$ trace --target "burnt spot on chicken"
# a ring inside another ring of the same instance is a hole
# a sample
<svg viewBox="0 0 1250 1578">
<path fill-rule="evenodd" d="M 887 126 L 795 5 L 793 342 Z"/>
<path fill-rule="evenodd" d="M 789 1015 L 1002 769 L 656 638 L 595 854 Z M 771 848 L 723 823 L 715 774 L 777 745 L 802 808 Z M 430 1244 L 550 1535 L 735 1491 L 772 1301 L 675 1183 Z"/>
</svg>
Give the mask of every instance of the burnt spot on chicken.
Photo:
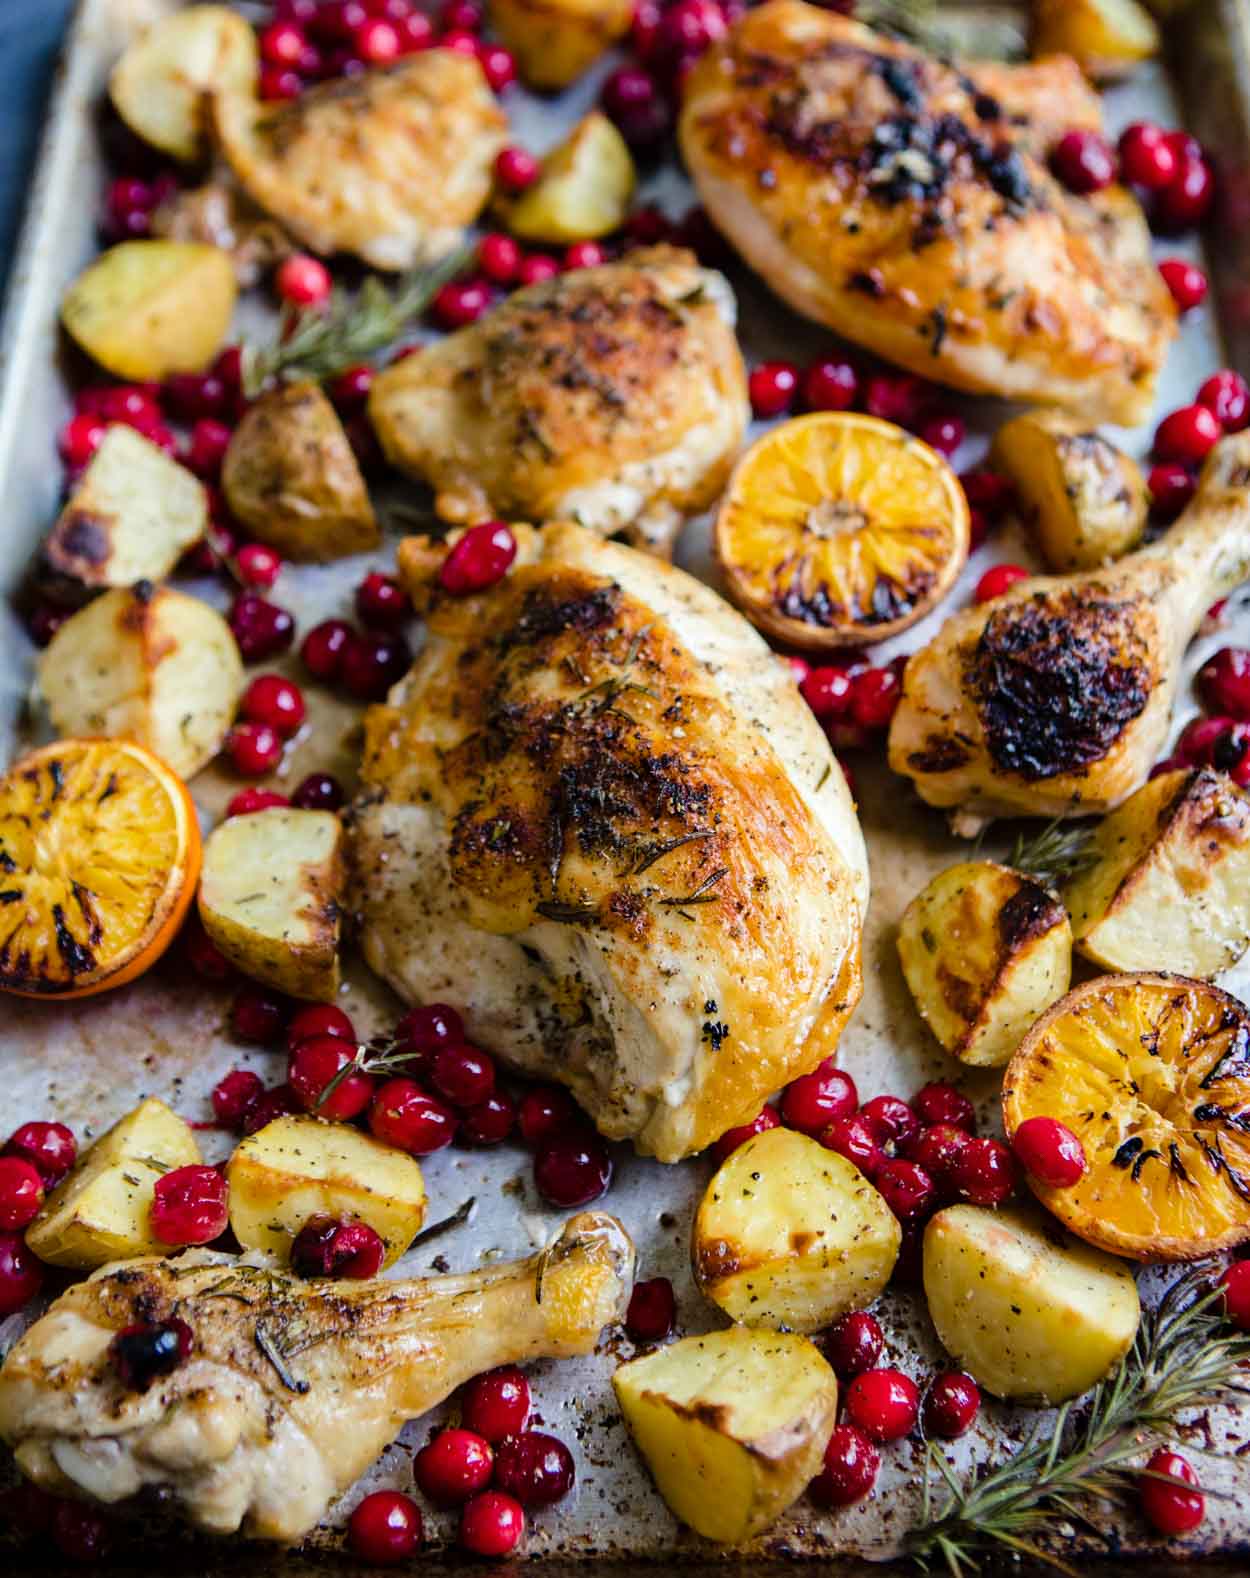
<svg viewBox="0 0 1250 1578">
<path fill-rule="evenodd" d="M 1154 665 L 1130 603 L 1102 595 L 1094 583 L 1003 604 L 992 612 L 966 662 L 966 684 L 978 707 L 989 753 L 998 768 L 1032 781 L 1081 772 L 1108 754 L 1128 725 L 1145 709 L 1155 680 Z"/>
<path fill-rule="evenodd" d="M 933 735 L 928 737 L 922 749 L 910 753 L 907 759 L 910 767 L 921 773 L 941 773 L 953 771 L 967 764 L 973 758 L 970 745 L 956 738 Z"/>
</svg>

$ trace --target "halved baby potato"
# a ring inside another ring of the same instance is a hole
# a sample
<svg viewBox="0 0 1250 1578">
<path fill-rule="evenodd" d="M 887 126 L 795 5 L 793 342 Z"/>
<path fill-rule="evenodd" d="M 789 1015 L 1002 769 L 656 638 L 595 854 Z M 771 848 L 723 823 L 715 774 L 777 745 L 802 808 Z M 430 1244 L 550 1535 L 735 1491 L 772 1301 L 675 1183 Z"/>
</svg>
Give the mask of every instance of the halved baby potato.
<svg viewBox="0 0 1250 1578">
<path fill-rule="evenodd" d="M 613 1386 L 625 1420 L 662 1496 L 676 1516 L 704 1537 L 728 1544 L 740 1543 L 769 1526 L 795 1501 L 818 1470 L 836 1418 L 837 1382 L 831 1367 L 808 1338 L 796 1334 L 737 1328 L 688 1337 L 622 1365 L 614 1374 Z"/>
<path fill-rule="evenodd" d="M 139 581 L 160 582 L 172 572 L 185 550 L 202 537 L 209 521 L 206 489 L 190 471 L 128 425 L 109 425 L 97 450 L 63 508 L 43 549 L 43 567 L 55 576 L 67 578 L 74 589 L 129 587 Z"/>
<path fill-rule="evenodd" d="M 356 1219 L 375 1229 L 386 1245 L 385 1265 L 391 1265 L 404 1253 L 424 1222 L 427 1204 L 421 1169 L 412 1157 L 345 1124 L 328 1122 L 314 1116 L 283 1116 L 241 1141 L 227 1165 L 230 1225 L 243 1248 L 263 1250 L 287 1264 L 295 1237 L 314 1215 Z"/>
<path fill-rule="evenodd" d="M 140 580 L 132 589 L 111 589 L 75 613 L 58 630 L 38 662 L 37 681 L 57 731 L 66 736 L 124 738 L 146 746 L 183 778 L 190 778 L 217 753 L 231 725 L 243 686 L 243 665 L 229 625 L 211 605 L 181 592 Z"/>
<path fill-rule="evenodd" d="M 503 43 L 513 52 L 521 78 L 531 87 L 541 90 L 555 90 L 568 86 L 629 31 L 633 13 L 632 0 L 491 0 L 490 18 Z"/>
<path fill-rule="evenodd" d="M 628 147 L 612 122 L 599 111 L 593 111 L 575 126 L 567 138 L 544 158 L 539 179 L 518 197 L 495 199 L 511 232 L 520 239 L 537 242 L 566 243 L 599 238 L 617 230 L 623 222 L 636 185 L 636 172 Z"/>
<path fill-rule="evenodd" d="M 696 1213 L 692 1235 L 692 1265 L 700 1289 L 736 1322 L 808 1332 L 822 1329 L 847 1310 L 867 1308 L 887 1285 L 902 1242 L 898 1221 L 876 1190 L 848 1160 L 801 1133 L 776 1127 L 737 1147 L 712 1178 Z"/>
<path fill-rule="evenodd" d="M 236 279 L 229 253 L 205 243 L 164 240 L 134 240 L 111 247 L 77 277 L 62 299 L 61 318 L 66 331 L 99 365 L 120 379 L 136 381 L 163 380 L 173 373 L 202 372 L 217 354 L 229 329 L 237 292 Z"/>
<path fill-rule="evenodd" d="M 1077 950 L 1108 970 L 1147 970 L 1162 960 L 1182 975 L 1209 979 L 1236 963 L 1250 943 L 1250 798 L 1225 775 L 1206 768 L 1166 773 L 1150 781 L 1091 831 L 1091 864 L 1066 884 L 1061 895 L 1069 911 Z"/>
<path fill-rule="evenodd" d="M 200 1151 L 189 1125 L 159 1099 L 147 1098 L 84 1152 L 63 1182 L 52 1192 L 25 1233 L 30 1250 L 48 1263 L 79 1270 L 90 1270 L 113 1261 L 167 1252 L 168 1246 L 154 1237 L 149 1224 L 155 1183 L 166 1171 L 202 1162 Z"/>
<path fill-rule="evenodd" d="M 984 1387 L 999 1397 L 1050 1405 L 1081 1395 L 1106 1376 L 1131 1348 L 1140 1319 L 1140 1303 L 1132 1274 L 1119 1260 L 1068 1237 L 1039 1211 L 956 1205 L 936 1213 L 925 1230 L 923 1250 L 923 1284 L 930 1314 L 944 1348 Z"/>
<path fill-rule="evenodd" d="M 903 973 L 918 1010 L 943 1048 L 967 1064 L 994 1067 L 1006 1063 L 1035 1019 L 1067 990 L 1070 981 L 1072 938 L 1067 912 L 1045 888 L 1008 866 L 982 860 L 960 863 L 938 874 L 909 905 L 900 924 L 897 946 Z"/>
<path fill-rule="evenodd" d="M 255 93 L 260 59 L 255 32 L 243 16 L 225 5 L 196 5 L 160 19 L 130 44 L 114 68 L 109 81 L 110 98 L 122 119 L 142 140 L 183 161 L 194 161 L 204 152 L 206 127 L 205 98 L 209 92 Z"/>
<path fill-rule="evenodd" d="M 341 896 L 344 879 L 344 832 L 339 818 L 331 812 L 276 807 L 222 821 L 205 840 L 198 909 L 206 931 L 222 953 L 244 973 L 293 997 L 331 1002 L 340 983 Z"/>
<path fill-rule="evenodd" d="M 1135 0 L 1032 0 L 1031 51 L 1033 55 L 1066 54 L 1075 58 L 1086 74 L 1096 81 L 1112 81 L 1129 74 L 1135 66 L 1158 53 L 1161 43 L 1159 30 L 1150 14 Z"/>
</svg>

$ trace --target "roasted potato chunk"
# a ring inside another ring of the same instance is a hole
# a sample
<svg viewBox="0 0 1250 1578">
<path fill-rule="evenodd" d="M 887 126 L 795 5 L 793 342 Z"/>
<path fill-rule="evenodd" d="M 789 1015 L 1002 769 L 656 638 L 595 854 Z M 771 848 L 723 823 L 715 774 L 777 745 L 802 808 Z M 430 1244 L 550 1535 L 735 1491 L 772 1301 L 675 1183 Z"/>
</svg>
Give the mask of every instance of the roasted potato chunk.
<svg viewBox="0 0 1250 1578">
<path fill-rule="evenodd" d="M 221 822 L 205 841 L 198 909 L 206 931 L 222 953 L 247 975 L 297 998 L 330 1002 L 339 988 L 340 897 L 344 879 L 343 828 L 337 816 L 330 812 L 277 807 Z"/>
<path fill-rule="evenodd" d="M 877 1192 L 852 1163 L 807 1136 L 777 1127 L 739 1146 L 712 1177 L 696 1214 L 692 1236 L 692 1261 L 696 1280 L 703 1291 L 736 1322 L 809 1332 L 820 1330 L 846 1311 L 869 1306 L 886 1285 L 897 1258 L 901 1237 L 898 1221 Z"/>
<path fill-rule="evenodd" d="M 1233 965 L 1250 944 L 1250 798 L 1226 776 L 1209 769 L 1175 771 L 1151 780 L 1091 831 L 1090 863 L 1062 889 L 1078 951 L 1112 971 L 1143 971 L 1165 966 L 1181 975 L 1209 979 Z"/>
<path fill-rule="evenodd" d="M 181 592 L 142 581 L 130 589 L 112 589 L 77 612 L 60 627 L 38 662 L 37 681 L 57 731 L 64 736 L 125 738 L 146 746 L 183 777 L 188 779 L 217 753 L 233 720 L 243 685 L 243 665 L 233 636 L 223 617 L 205 602 Z"/>
<path fill-rule="evenodd" d="M 490 15 L 494 28 L 515 57 L 519 73 L 528 86 L 541 90 L 555 90 L 568 86 L 629 30 L 633 13 L 632 0 L 491 0 Z"/>
<path fill-rule="evenodd" d="M 25 1234 L 30 1248 L 45 1262 L 80 1270 L 90 1270 L 112 1261 L 165 1252 L 168 1247 L 151 1234 L 149 1220 L 156 1179 L 173 1169 L 202 1162 L 196 1139 L 188 1124 L 157 1098 L 148 1098 L 95 1142 L 48 1198 Z"/>
<path fill-rule="evenodd" d="M 288 385 L 261 397 L 249 409 L 234 432 L 223 462 L 222 487 L 232 512 L 260 539 L 293 560 L 331 560 L 377 547 L 379 537 L 378 526 L 363 477 L 343 427 L 331 403 L 315 382 Z"/>
<path fill-rule="evenodd" d="M 687 1338 L 626 1363 L 616 1371 L 612 1382 L 625 1420 L 662 1496 L 676 1516 L 706 1538 L 736 1544 L 767 1528 L 793 1503 L 817 1471 L 836 1416 L 837 1382 L 831 1367 L 808 1338 L 795 1334 L 737 1328 Z"/>
<path fill-rule="evenodd" d="M 113 246 L 82 272 L 69 288 L 62 302 L 61 319 L 67 333 L 101 366 L 122 380 L 161 380 L 176 372 L 201 372 L 215 357 L 229 328 L 238 289 L 229 253 L 208 244 L 167 240 L 135 240 Z"/>
<path fill-rule="evenodd" d="M 636 173 L 629 150 L 616 127 L 600 112 L 594 111 L 577 124 L 567 139 L 545 157 L 538 180 L 515 199 L 497 199 L 511 233 L 527 241 L 568 243 L 602 237 L 621 227 L 636 185 Z"/>
<path fill-rule="evenodd" d="M 213 92 L 255 93 L 259 61 L 255 32 L 242 15 L 224 5 L 197 5 L 163 18 L 144 31 L 126 50 L 110 74 L 109 95 L 122 120 L 144 141 L 183 161 L 195 161 L 205 152 L 206 96 Z"/>
<path fill-rule="evenodd" d="M 202 537 L 208 522 L 207 496 L 202 483 L 187 469 L 127 425 L 111 425 L 58 517 L 43 551 L 43 569 L 56 577 L 66 577 L 75 589 L 129 587 L 139 581 L 157 582 L 169 575 L 185 550 Z"/>
<path fill-rule="evenodd" d="M 228 1163 L 230 1225 L 243 1248 L 264 1250 L 287 1263 L 294 1239 L 312 1216 L 350 1217 L 371 1226 L 386 1243 L 386 1266 L 394 1263 L 405 1251 L 424 1222 L 427 1201 L 420 1167 L 412 1157 L 342 1123 L 330 1123 L 314 1116 L 286 1116 L 273 1121 L 242 1141 Z"/>
<path fill-rule="evenodd" d="M 1152 16 L 1135 0 L 1033 0 L 1030 44 L 1033 57 L 1062 53 L 1074 57 L 1085 73 L 1095 81 L 1113 81 L 1128 75 L 1139 63 L 1157 54 L 1162 40 Z"/>
<path fill-rule="evenodd" d="M 1081 420 L 1060 412 L 1025 412 L 998 429 L 991 452 L 991 464 L 1012 479 L 1023 519 L 1048 567 L 1057 573 L 1096 568 L 1123 555 L 1139 543 L 1147 522 L 1149 494 L 1138 464 Z"/>
<path fill-rule="evenodd" d="M 926 1228 L 923 1249 L 923 1285 L 932 1321 L 945 1348 L 983 1387 L 1001 1397 L 1050 1405 L 1081 1395 L 1105 1376 L 1126 1355 L 1138 1328 L 1140 1305 L 1134 1278 L 1124 1263 L 1069 1236 L 1041 1211 L 1021 1208 L 994 1210 L 959 1204 L 937 1212 Z"/>
<path fill-rule="evenodd" d="M 967 1064 L 996 1067 L 1006 1063 L 1037 1016 L 1065 993 L 1070 981 L 1072 937 L 1066 911 L 1043 887 L 1010 868 L 990 861 L 969 861 L 944 870 L 908 905 L 899 927 L 898 950 L 903 973 L 918 1010 L 943 1048 Z"/>
</svg>

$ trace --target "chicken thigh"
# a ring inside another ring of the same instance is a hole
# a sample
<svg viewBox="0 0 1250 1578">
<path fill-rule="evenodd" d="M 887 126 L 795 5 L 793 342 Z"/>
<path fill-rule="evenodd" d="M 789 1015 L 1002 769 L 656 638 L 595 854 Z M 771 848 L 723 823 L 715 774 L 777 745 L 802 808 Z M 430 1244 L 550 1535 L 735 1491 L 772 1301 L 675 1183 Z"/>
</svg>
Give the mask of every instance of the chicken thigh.
<svg viewBox="0 0 1250 1578">
<path fill-rule="evenodd" d="M 464 599 L 439 593 L 436 572 L 444 549 L 422 538 L 400 546 L 400 569 L 428 616 L 428 641 L 407 678 L 367 717 L 362 793 L 354 809 L 355 905 L 366 959 L 407 1000 L 455 999 L 472 1037 L 531 1074 L 564 1082 L 604 1133 L 669 1162 L 705 1147 L 728 1128 L 753 1118 L 770 1092 L 829 1057 L 860 994 L 860 938 L 867 897 L 866 852 L 844 777 L 785 665 L 737 613 L 686 573 L 572 525 L 519 529 L 520 553 L 510 575 L 486 593 Z"/>
<path fill-rule="evenodd" d="M 1096 419 L 1132 424 L 1145 418 L 1175 322 L 1175 307 L 1151 259 L 1144 217 L 1134 199 L 1120 187 L 1086 198 L 1067 192 L 1046 168 L 1047 148 L 1067 128 L 1099 126 L 1098 101 L 1073 61 L 1061 56 L 1023 67 L 942 62 L 802 0 L 772 0 L 747 14 L 695 67 L 685 92 L 679 139 L 708 214 L 772 288 L 796 309 L 916 373 L 958 388 L 1071 408 Z"/>
<path fill-rule="evenodd" d="M 726 281 L 682 250 L 656 247 L 608 265 L 571 272 L 519 291 L 475 324 L 408 356 L 377 376 L 368 409 L 389 460 L 435 487 L 437 512 L 449 521 L 471 523 L 492 515 L 532 520 L 569 519 L 608 535 L 627 529 L 635 543 L 666 553 L 684 517 L 710 506 L 723 487 L 749 418 L 745 372 L 733 331 L 736 304 Z"/>
<path fill-rule="evenodd" d="M 1250 432 L 1223 439 L 1207 459 L 1193 503 L 1165 537 L 1104 570 L 1021 581 L 1000 597 L 952 616 L 928 646 L 909 659 L 888 742 L 891 768 L 912 778 L 924 799 L 935 806 L 961 809 L 955 830 L 972 834 L 986 817 L 997 815 L 1069 816 L 1103 812 L 1117 805 L 1143 783 L 1166 741 L 1183 653 L 1213 602 L 1250 576 Z"/>
</svg>

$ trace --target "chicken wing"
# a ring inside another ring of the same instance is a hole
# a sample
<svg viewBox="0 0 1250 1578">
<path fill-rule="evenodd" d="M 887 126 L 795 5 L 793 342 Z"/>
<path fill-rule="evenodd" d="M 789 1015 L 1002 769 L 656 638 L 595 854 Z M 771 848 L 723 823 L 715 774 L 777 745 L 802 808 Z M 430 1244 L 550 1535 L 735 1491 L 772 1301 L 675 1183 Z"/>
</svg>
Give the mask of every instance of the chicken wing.
<svg viewBox="0 0 1250 1578">
<path fill-rule="evenodd" d="M 438 595 L 435 574 L 443 549 L 421 538 L 400 547 L 400 569 L 428 611 L 428 641 L 408 677 L 367 719 L 362 794 L 354 809 L 355 900 L 366 959 L 407 1000 L 456 995 L 472 1037 L 530 1073 L 566 1083 L 603 1132 L 669 1162 L 703 1148 L 728 1128 L 753 1118 L 768 1093 L 829 1055 L 860 994 L 860 935 L 867 897 L 867 859 L 846 782 L 786 666 L 739 615 L 686 573 L 572 525 L 520 529 L 521 553 L 510 575 L 487 593 L 463 599 Z"/>
<path fill-rule="evenodd" d="M 1150 258 L 1145 222 L 1136 201 L 1121 188 L 1082 198 L 1063 189 L 1046 168 L 1045 152 L 1062 128 L 1099 125 L 1098 102 L 1073 62 L 1061 56 L 1022 68 L 941 62 L 802 0 L 772 0 L 746 15 L 696 66 L 686 90 L 679 134 L 685 158 L 709 214 L 755 269 L 793 307 L 914 372 L 958 388 L 1072 408 L 1092 417 L 1132 424 L 1144 419 L 1175 323 L 1175 307 Z"/>
<path fill-rule="evenodd" d="M 530 520 L 569 519 L 606 534 L 627 530 L 638 544 L 666 553 L 685 516 L 710 506 L 723 486 L 749 417 L 745 373 L 733 331 L 736 304 L 725 280 L 681 250 L 659 248 L 635 253 L 622 262 L 571 272 L 518 292 L 478 322 L 405 358 L 375 378 L 368 410 L 390 461 L 435 486 L 437 512 L 449 521 L 474 522 L 493 514 Z"/>
</svg>

